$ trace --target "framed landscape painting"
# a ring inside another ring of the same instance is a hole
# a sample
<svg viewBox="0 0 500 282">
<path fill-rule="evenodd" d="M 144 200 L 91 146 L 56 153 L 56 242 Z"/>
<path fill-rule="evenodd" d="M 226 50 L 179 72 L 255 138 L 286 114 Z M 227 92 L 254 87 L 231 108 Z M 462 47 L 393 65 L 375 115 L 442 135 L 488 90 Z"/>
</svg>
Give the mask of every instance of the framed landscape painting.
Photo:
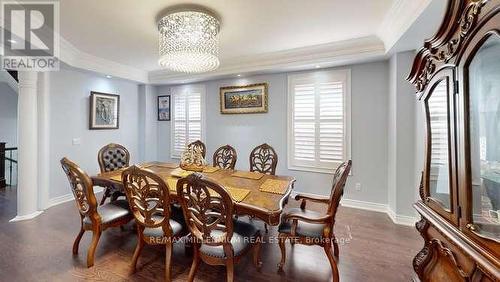
<svg viewBox="0 0 500 282">
<path fill-rule="evenodd" d="M 158 96 L 158 121 L 170 121 L 171 117 L 171 109 L 170 111 L 171 104 L 170 99 L 170 95 L 166 95 L 162 96 Z"/>
<path fill-rule="evenodd" d="M 267 83 L 262 83 L 258 84 L 255 84 L 243 86 L 238 86 L 220 87 L 220 109 L 222 114 L 234 114 L 257 113 L 268 113 L 268 87 Z"/>
<path fill-rule="evenodd" d="M 120 99 L 119 95 L 105 93 L 95 92 L 92 91 L 90 97 L 90 108 L 89 129 L 93 130 L 104 129 L 119 129 L 119 109 Z"/>
</svg>

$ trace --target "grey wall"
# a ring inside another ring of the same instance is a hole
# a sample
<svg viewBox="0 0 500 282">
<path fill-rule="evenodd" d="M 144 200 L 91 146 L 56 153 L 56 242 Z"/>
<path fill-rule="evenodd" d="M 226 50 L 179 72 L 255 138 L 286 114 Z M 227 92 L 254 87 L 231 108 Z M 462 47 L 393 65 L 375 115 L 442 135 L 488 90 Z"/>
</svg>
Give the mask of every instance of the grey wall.
<svg viewBox="0 0 500 282">
<path fill-rule="evenodd" d="M 13 147 L 17 146 L 17 101 L 18 99 L 17 94 L 8 84 L 4 82 L 0 82 L 0 142 L 6 142 L 8 147 Z"/>
<path fill-rule="evenodd" d="M 417 187 L 416 180 L 416 167 L 415 154 L 417 146 L 416 134 L 419 134 L 416 128 L 417 122 L 417 116 L 416 108 L 417 100 L 414 94 L 414 88 L 405 78 L 409 71 L 415 55 L 413 51 L 394 54 L 390 59 L 389 64 L 390 77 L 389 108 L 389 114 L 388 167 L 388 201 L 389 207 L 395 214 L 409 216 L 415 215 L 412 205 L 415 201 L 415 191 Z"/>
<path fill-rule="evenodd" d="M 158 161 L 171 161 L 170 154 L 170 146 L 171 142 L 170 135 L 171 121 L 158 121 L 157 124 L 158 125 L 157 130 L 157 143 Z M 157 91 L 158 95 L 171 95 L 170 87 L 163 87 L 159 86 L 161 87 L 157 87 Z M 171 99 L 171 107 L 173 106 L 172 97 Z M 172 110 L 171 113 L 172 116 Z"/>
<path fill-rule="evenodd" d="M 328 194 L 331 188 L 331 181 L 332 175 L 328 174 L 287 170 L 287 74 L 283 73 L 205 82 L 206 88 L 206 143 L 209 157 L 220 145 L 229 144 L 236 148 L 238 155 L 237 169 L 249 169 L 248 156 L 252 148 L 264 142 L 268 143 L 276 149 L 279 156 L 278 173 L 297 177 L 296 190 L 319 194 Z M 387 146 L 388 74 L 388 62 L 375 62 L 371 63 L 341 67 L 351 69 L 352 109 L 352 148 L 353 174 L 349 179 L 344 198 L 387 204 Z M 219 88 L 223 86 L 250 84 L 264 82 L 269 83 L 269 112 L 265 114 L 221 115 L 219 107 Z M 162 160 L 170 160 L 170 122 L 160 122 L 158 129 L 158 157 Z M 158 95 L 170 94 L 170 86 L 158 86 Z M 357 183 L 361 183 L 361 191 L 356 191 L 353 186 Z"/>
<path fill-rule="evenodd" d="M 138 161 L 139 151 L 138 147 L 139 113 L 138 84 L 116 79 L 108 79 L 103 76 L 70 68 L 65 67 L 57 72 L 51 72 L 49 78 L 50 104 L 50 186 L 49 197 L 53 198 L 70 193 L 67 180 L 60 166 L 59 160 L 63 157 L 67 157 L 77 163 L 90 175 L 98 173 L 97 153 L 100 148 L 107 143 L 114 142 L 122 144 L 128 148 L 131 154 L 132 162 Z M 89 97 L 91 91 L 95 91 L 118 94 L 120 95 L 120 130 L 88 130 L 89 110 Z M 73 138 L 78 138 L 82 141 L 80 145 L 72 145 Z"/>
<path fill-rule="evenodd" d="M 158 154 L 157 147 L 158 141 L 157 134 L 158 130 L 157 111 L 157 88 L 151 85 L 139 85 L 139 103 L 138 108 L 139 114 L 138 118 L 139 126 L 138 140 L 139 144 L 139 157 L 140 161 L 156 161 Z"/>
</svg>

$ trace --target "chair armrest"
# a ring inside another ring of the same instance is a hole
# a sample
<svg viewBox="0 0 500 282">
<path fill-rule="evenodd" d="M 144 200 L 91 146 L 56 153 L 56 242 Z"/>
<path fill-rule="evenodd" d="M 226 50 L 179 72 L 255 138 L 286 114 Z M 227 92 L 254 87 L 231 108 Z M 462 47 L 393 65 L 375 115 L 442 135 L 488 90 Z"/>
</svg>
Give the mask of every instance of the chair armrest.
<svg viewBox="0 0 500 282">
<path fill-rule="evenodd" d="M 306 194 L 296 194 L 295 196 L 295 200 L 298 200 L 296 201 L 302 200 L 302 202 L 300 206 L 301 209 L 305 209 L 306 205 L 306 201 L 310 201 L 325 204 L 329 204 L 330 200 L 329 197 L 316 195 Z"/>
<path fill-rule="evenodd" d="M 286 221 L 293 220 L 297 220 L 309 223 L 324 224 L 330 223 L 329 222 L 332 217 L 332 215 L 327 215 L 316 218 L 311 218 L 296 214 L 289 213 L 283 215 L 283 220 Z"/>
</svg>

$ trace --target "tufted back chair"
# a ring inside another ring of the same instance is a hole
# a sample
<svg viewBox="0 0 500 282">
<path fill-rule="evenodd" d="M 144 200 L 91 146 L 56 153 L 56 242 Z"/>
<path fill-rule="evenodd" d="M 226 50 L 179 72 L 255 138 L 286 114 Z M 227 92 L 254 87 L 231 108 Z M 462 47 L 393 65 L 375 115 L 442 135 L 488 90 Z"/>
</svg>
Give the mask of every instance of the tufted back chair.
<svg viewBox="0 0 500 282">
<path fill-rule="evenodd" d="M 129 166 L 130 156 L 129 151 L 123 146 L 119 144 L 111 143 L 101 148 L 98 154 L 98 160 L 101 172 L 101 173 L 113 171 L 121 168 Z"/>
</svg>

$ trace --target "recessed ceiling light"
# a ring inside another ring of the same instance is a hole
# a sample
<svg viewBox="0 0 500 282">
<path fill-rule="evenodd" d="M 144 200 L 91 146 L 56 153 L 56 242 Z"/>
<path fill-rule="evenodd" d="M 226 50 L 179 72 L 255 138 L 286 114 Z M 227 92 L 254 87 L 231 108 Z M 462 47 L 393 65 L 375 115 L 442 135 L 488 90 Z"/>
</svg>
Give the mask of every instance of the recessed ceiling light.
<svg viewBox="0 0 500 282">
<path fill-rule="evenodd" d="M 243 75 L 239 74 L 236 76 L 240 77 Z"/>
<path fill-rule="evenodd" d="M 113 77 L 110 75 L 106 75 L 106 78 L 111 79 Z"/>
<path fill-rule="evenodd" d="M 8 39 L 7 41 L 14 44 L 18 42 L 17 41 L 12 39 Z"/>
<path fill-rule="evenodd" d="M 315 68 L 320 68 L 320 65 L 316 65 Z"/>
</svg>

